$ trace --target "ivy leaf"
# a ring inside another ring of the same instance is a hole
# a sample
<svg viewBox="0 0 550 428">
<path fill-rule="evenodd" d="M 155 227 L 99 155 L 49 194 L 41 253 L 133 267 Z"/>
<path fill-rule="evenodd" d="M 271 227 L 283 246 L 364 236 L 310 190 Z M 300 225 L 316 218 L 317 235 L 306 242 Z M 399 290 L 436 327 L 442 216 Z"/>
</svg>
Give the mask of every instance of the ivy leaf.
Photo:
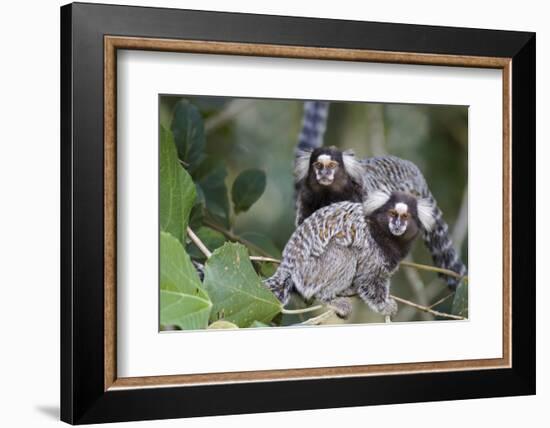
<svg viewBox="0 0 550 428">
<path fill-rule="evenodd" d="M 266 323 L 281 311 L 282 305 L 276 297 L 262 284 L 249 259 L 248 251 L 243 245 L 234 243 L 226 243 L 216 250 L 206 263 L 204 285 L 210 296 L 213 304 L 210 320 L 214 321 L 221 319 L 234 323 L 241 328 L 250 326 L 254 321 Z"/>
<path fill-rule="evenodd" d="M 171 133 L 161 126 L 160 146 L 160 229 L 171 234 L 183 242 L 188 222 L 190 212 L 193 206 L 196 195 L 196 191 L 195 186 L 190 176 L 179 163 L 177 156 L 173 138 Z"/>
<path fill-rule="evenodd" d="M 179 158 L 188 164 L 191 171 L 196 168 L 204 156 L 205 143 L 204 124 L 199 110 L 187 100 L 183 99 L 178 101 L 174 108 L 174 113 L 171 125 L 171 130 L 173 134 Z"/>
<path fill-rule="evenodd" d="M 170 234 L 161 231 L 160 238 L 160 323 L 164 325 L 175 325 L 183 329 L 202 329 L 207 327 L 212 305 L 208 293 L 204 290 L 193 265 L 189 257 L 185 252 L 180 242 Z"/>
<path fill-rule="evenodd" d="M 260 198 L 264 191 L 266 186 L 266 175 L 264 171 L 256 169 L 250 169 L 242 172 L 239 175 L 234 181 L 231 192 L 232 199 L 234 206 L 234 210 L 236 214 L 246 211 Z"/>
<path fill-rule="evenodd" d="M 459 285 L 456 290 L 452 305 L 451 313 L 455 315 L 461 316 L 467 318 L 468 316 L 468 286 L 467 282 L 463 281 Z"/>
</svg>

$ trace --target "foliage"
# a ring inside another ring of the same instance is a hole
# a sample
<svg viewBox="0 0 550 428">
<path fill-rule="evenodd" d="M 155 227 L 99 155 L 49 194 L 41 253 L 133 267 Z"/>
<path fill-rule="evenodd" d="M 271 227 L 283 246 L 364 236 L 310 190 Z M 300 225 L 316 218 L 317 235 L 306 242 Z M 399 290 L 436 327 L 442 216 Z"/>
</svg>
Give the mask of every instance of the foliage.
<svg viewBox="0 0 550 428">
<path fill-rule="evenodd" d="M 168 232 L 183 242 L 189 214 L 193 205 L 196 195 L 195 187 L 189 175 L 179 164 L 174 144 L 173 138 L 170 132 L 161 127 L 160 144 L 160 227 L 162 231 Z"/>
<path fill-rule="evenodd" d="M 218 248 L 208 260 L 205 266 L 204 286 L 212 297 L 214 304 L 210 318 L 211 322 L 223 318 L 241 327 L 248 327 L 255 321 L 266 323 L 272 320 L 282 309 L 281 303 L 267 288 L 263 286 L 250 261 L 247 249 L 242 244 L 225 243 L 222 247 Z"/>
<path fill-rule="evenodd" d="M 228 188 L 225 183 L 227 171 L 224 163 L 204 153 L 205 147 L 204 123 L 198 109 L 185 100 L 175 103 L 170 131 L 161 126 L 160 142 L 160 326 L 174 326 L 180 329 L 212 329 L 263 326 L 281 312 L 282 306 L 276 297 L 262 285 L 260 278 L 249 260 L 248 250 L 243 245 L 226 243 L 226 237 L 220 232 L 203 224 L 208 220 L 225 227 L 230 225 Z M 249 169 L 242 172 L 234 182 L 231 193 L 234 215 L 247 211 L 262 195 L 266 186 L 265 173 L 258 169 Z M 194 225 L 197 236 L 208 248 L 217 249 L 206 264 L 204 283 L 200 279 L 190 257 L 204 262 L 205 256 L 195 245 L 185 240 L 188 223 Z M 269 247 L 269 239 L 255 234 L 254 239 Z"/>
<path fill-rule="evenodd" d="M 203 287 L 189 257 L 178 240 L 168 233 L 161 232 L 160 239 L 160 319 L 161 325 L 175 325 L 182 329 L 201 329 L 207 326 L 212 307 L 212 303 L 206 291 Z"/>
<path fill-rule="evenodd" d="M 256 169 L 250 169 L 243 172 L 234 180 L 231 193 L 234 206 L 234 210 L 236 214 L 246 211 L 260 198 L 264 191 L 266 186 L 266 176 L 263 171 Z"/>
</svg>

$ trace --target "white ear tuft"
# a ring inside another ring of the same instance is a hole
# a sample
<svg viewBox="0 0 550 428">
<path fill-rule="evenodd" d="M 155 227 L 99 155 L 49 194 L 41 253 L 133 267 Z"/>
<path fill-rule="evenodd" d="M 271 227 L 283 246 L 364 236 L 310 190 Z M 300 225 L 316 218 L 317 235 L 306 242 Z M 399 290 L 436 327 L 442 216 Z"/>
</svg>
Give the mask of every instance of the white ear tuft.
<svg viewBox="0 0 550 428">
<path fill-rule="evenodd" d="M 298 150 L 296 154 L 294 171 L 295 181 L 298 182 L 305 178 L 307 175 L 309 168 L 310 159 L 312 154 L 312 150 Z"/>
<path fill-rule="evenodd" d="M 353 150 L 347 150 L 342 153 L 342 155 L 344 166 L 349 176 L 353 178 L 357 183 L 362 183 L 362 178 L 365 171 L 362 165 L 357 159 Z"/>
<path fill-rule="evenodd" d="M 367 197 L 363 203 L 363 209 L 366 215 L 369 215 L 387 203 L 390 198 L 390 194 L 387 192 L 382 190 L 379 190 L 369 193 Z"/>
<path fill-rule="evenodd" d="M 418 218 L 422 226 L 427 232 L 431 232 L 435 225 L 434 208 L 432 203 L 427 199 L 418 199 L 417 204 L 417 208 Z"/>
</svg>

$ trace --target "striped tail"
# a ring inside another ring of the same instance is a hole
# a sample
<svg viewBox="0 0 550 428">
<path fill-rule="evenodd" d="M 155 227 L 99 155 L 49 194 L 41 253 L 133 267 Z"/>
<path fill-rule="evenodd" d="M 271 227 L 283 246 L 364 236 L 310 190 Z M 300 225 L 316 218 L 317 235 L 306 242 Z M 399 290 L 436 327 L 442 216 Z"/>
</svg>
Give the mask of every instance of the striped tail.
<svg viewBox="0 0 550 428">
<path fill-rule="evenodd" d="M 310 151 L 323 145 L 323 139 L 326 128 L 330 103 L 323 101 L 306 101 L 304 104 L 304 116 L 302 122 L 302 128 L 299 137 L 297 149 L 297 153 L 301 151 Z"/>
<path fill-rule="evenodd" d="M 283 265 L 280 265 L 274 275 L 267 279 L 262 282 L 279 300 L 283 305 L 287 304 L 290 298 L 290 294 L 293 288 L 293 283 L 291 278 L 290 273 Z"/>
<path fill-rule="evenodd" d="M 448 226 L 443 217 L 443 215 L 432 195 L 428 196 L 434 208 L 434 213 L 435 225 L 430 232 L 424 231 L 423 236 L 424 241 L 432 256 L 434 263 L 437 267 L 453 271 L 462 277 L 468 273 L 465 265 L 460 259 L 453 245 Z M 459 278 L 440 273 L 439 276 L 445 279 L 450 289 L 455 290 L 461 280 Z"/>
</svg>

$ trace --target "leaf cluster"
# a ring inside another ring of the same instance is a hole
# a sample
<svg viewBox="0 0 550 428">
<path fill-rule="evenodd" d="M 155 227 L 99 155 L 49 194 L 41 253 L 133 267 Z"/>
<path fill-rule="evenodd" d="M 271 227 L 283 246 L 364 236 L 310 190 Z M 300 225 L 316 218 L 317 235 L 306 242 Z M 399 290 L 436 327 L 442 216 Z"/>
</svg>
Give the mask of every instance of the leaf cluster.
<svg viewBox="0 0 550 428">
<path fill-rule="evenodd" d="M 207 154 L 203 119 L 197 107 L 186 100 L 181 100 L 174 105 L 170 130 L 161 125 L 160 134 L 160 318 L 161 328 L 167 327 L 187 330 L 198 329 L 238 328 L 266 326 L 281 312 L 282 306 L 276 297 L 262 285 L 261 280 L 250 260 L 247 248 L 241 244 L 229 242 L 227 236 L 208 225 L 214 225 L 219 228 L 230 227 L 232 218 L 230 210 L 229 193 L 231 197 L 233 216 L 249 210 L 262 195 L 266 186 L 265 172 L 257 169 L 248 169 L 241 172 L 234 181 L 230 193 L 226 185 L 227 170 L 224 164 Z M 204 266 L 204 280 L 201 281 L 192 259 L 204 263 L 205 256 L 188 239 L 186 230 L 191 223 L 200 239 L 211 249 L 215 250 Z M 262 242 L 262 236 L 252 236 L 256 242 Z"/>
</svg>

